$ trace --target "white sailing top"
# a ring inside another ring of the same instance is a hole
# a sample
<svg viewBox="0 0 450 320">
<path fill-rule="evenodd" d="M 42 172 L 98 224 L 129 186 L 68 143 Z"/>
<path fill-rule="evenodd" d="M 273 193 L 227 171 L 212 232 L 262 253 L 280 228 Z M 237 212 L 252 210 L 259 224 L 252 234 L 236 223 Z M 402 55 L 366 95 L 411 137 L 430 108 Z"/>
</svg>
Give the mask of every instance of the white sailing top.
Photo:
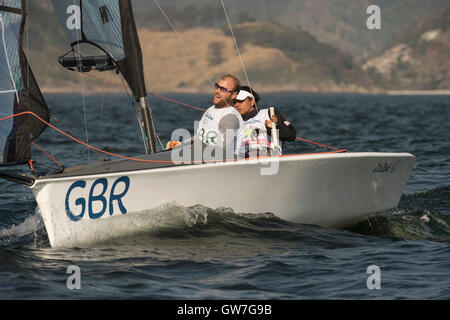
<svg viewBox="0 0 450 320">
<path fill-rule="evenodd" d="M 269 113 L 269 109 L 264 109 L 259 111 L 257 115 L 251 118 L 244 122 L 244 136 L 243 141 L 245 152 L 256 155 L 256 150 L 267 150 L 267 148 L 273 149 L 271 142 L 270 136 L 267 135 L 267 130 L 265 124 L 265 120 L 270 120 Z M 278 147 L 278 154 L 282 155 L 282 149 L 280 144 Z"/>
<path fill-rule="evenodd" d="M 244 123 L 241 116 L 237 110 L 232 106 L 221 108 L 216 108 L 214 105 L 206 110 L 201 119 L 199 125 L 197 132 L 197 139 L 203 142 L 204 144 L 209 145 L 213 144 L 224 148 L 229 147 L 233 147 L 234 153 L 240 155 L 243 151 L 243 145 Z M 233 130 L 229 132 L 229 139 L 227 139 L 227 130 Z"/>
</svg>

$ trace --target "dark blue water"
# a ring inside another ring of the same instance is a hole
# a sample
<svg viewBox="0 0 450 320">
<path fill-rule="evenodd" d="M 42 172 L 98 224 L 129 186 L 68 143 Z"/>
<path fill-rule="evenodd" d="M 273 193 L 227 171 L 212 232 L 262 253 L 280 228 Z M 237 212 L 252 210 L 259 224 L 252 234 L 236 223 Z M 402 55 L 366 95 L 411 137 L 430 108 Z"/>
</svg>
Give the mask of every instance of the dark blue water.
<svg viewBox="0 0 450 320">
<path fill-rule="evenodd" d="M 284 221 L 271 214 L 262 215 L 234 212 L 231 207 L 214 210 L 200 206 L 185 208 L 172 203 L 159 208 L 160 222 L 149 232 L 96 244 L 86 248 L 51 249 L 31 191 L 22 186 L 0 180 L 0 299 L 129 299 L 133 298 L 156 299 L 450 299 L 450 281 L 448 275 L 450 264 L 450 96 L 396 96 L 281 94 L 264 95 L 261 105 L 277 105 L 287 119 L 294 123 L 299 136 L 354 151 L 408 152 L 417 156 L 417 162 L 398 207 L 343 230 L 296 224 Z M 46 95 L 47 100 L 55 117 L 51 122 L 83 140 L 87 140 L 83 109 L 87 111 L 88 140 L 93 146 L 124 155 L 138 155 L 144 151 L 140 132 L 137 128 L 134 111 L 127 97 L 102 95 L 86 97 L 84 105 L 80 96 Z M 201 119 L 201 112 L 151 97 L 157 129 L 163 143 L 169 141 L 172 130 L 179 128 L 193 129 L 193 121 Z M 97 161 L 105 157 L 69 141 L 50 128 L 36 142 L 66 166 Z M 210 95 L 179 95 L 167 95 L 198 107 L 209 107 Z M 71 264 L 80 267 L 81 289 L 69 290 L 66 283 L 69 276 L 67 269 Z M 317 152 L 326 150 L 299 141 L 285 146 L 285 153 Z M 380 267 L 380 289 L 369 290 L 367 268 L 373 265 Z M 33 152 L 37 168 L 43 172 L 55 169 L 56 165 L 34 148 Z"/>
</svg>

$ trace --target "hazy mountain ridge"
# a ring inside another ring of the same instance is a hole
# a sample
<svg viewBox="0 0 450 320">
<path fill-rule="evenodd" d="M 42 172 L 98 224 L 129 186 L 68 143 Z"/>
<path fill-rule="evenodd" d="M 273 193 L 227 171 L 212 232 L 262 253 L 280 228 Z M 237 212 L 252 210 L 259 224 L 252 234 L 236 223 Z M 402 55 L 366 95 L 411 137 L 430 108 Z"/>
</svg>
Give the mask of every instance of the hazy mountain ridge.
<svg viewBox="0 0 450 320">
<path fill-rule="evenodd" d="M 360 61 L 313 36 L 300 27 L 278 22 L 286 6 L 292 14 L 303 14 L 319 12 L 326 0 L 318 0 L 314 2 L 285 0 L 279 15 L 267 15 L 267 19 L 275 22 L 255 22 L 236 24 L 242 21 L 251 21 L 275 8 L 273 3 L 265 8 L 252 0 L 241 2 L 240 14 L 234 15 L 235 0 L 225 0 L 251 84 L 262 90 L 273 91 L 293 90 L 323 92 L 371 92 L 383 89 L 426 89 L 447 88 L 448 73 L 439 71 L 433 72 L 440 75 L 437 80 L 415 81 L 403 81 L 403 71 L 394 75 L 381 73 L 370 67 L 362 68 L 369 60 Z M 144 56 L 145 73 L 150 89 L 155 92 L 169 91 L 206 92 L 211 91 L 211 81 L 224 73 L 234 73 L 245 79 L 220 3 L 214 2 L 216 9 L 211 12 L 211 1 L 194 0 L 184 1 L 182 5 L 201 4 L 205 7 L 190 6 L 191 15 L 185 13 L 185 6 L 172 7 L 179 11 L 179 16 L 173 12 L 169 16 L 180 34 L 175 34 L 153 1 L 134 0 L 134 5 Z M 117 87 L 106 82 L 122 82 L 114 73 L 92 73 L 106 81 L 91 81 L 89 75 L 81 77 L 79 73 L 72 73 L 62 69 L 57 62 L 57 57 L 70 49 L 49 0 L 30 0 L 28 27 L 29 33 L 26 51 L 35 74 L 44 91 L 75 91 L 96 92 L 117 91 Z M 394 39 L 390 43 L 399 44 L 411 34 L 411 27 Z M 329 16 L 328 24 L 332 25 L 330 11 L 333 7 L 328 0 L 330 7 L 317 17 Z M 175 1 L 159 0 L 160 4 L 166 8 Z M 438 65 L 431 54 L 426 63 Z M 436 48 L 438 42 L 430 42 L 420 50 L 427 50 L 432 43 Z M 207 24 L 209 28 L 194 27 L 199 23 Z M 340 22 L 335 25 L 346 29 L 346 23 Z M 448 33 L 442 32 L 442 39 L 449 39 Z M 303 12 L 294 11 L 301 5 Z M 189 46 L 188 51 L 179 37 Z M 266 0 L 259 0 L 259 4 L 265 4 Z M 324 17 L 316 20 L 319 25 Z M 435 21 L 429 17 L 424 17 L 428 21 Z M 372 53 L 371 58 L 377 58 L 376 54 Z M 336 0 L 337 6 L 342 0 Z M 203 20 L 209 14 L 210 19 Z M 400 67 L 406 67 L 404 62 Z"/>
<path fill-rule="evenodd" d="M 276 23 L 293 28 L 300 27 L 315 37 L 321 42 L 330 44 L 344 52 L 350 53 L 354 56 L 368 56 L 381 53 L 386 47 L 395 35 L 417 20 L 450 6 L 449 0 L 313 0 L 281 0 L 277 1 L 267 0 L 223 0 L 231 21 L 234 24 L 252 21 Z M 182 30 L 191 27 L 221 28 L 227 24 L 221 1 L 203 0 L 159 0 L 158 3 L 172 21 L 176 28 Z M 142 0 L 134 0 L 133 4 L 137 10 L 137 20 L 144 26 L 151 29 L 164 30 L 171 30 L 165 18 L 154 1 Z M 367 29 L 366 22 L 368 15 L 366 11 L 369 5 L 378 5 L 381 10 L 381 17 L 382 29 L 376 31 Z"/>
<path fill-rule="evenodd" d="M 390 46 L 382 55 L 366 60 L 363 65 L 363 69 L 370 70 L 373 76 L 379 80 L 377 83 L 386 88 L 426 90 L 446 89 L 450 89 L 450 8 L 436 13 L 418 20 L 397 36 L 390 42 Z"/>
<path fill-rule="evenodd" d="M 323 91 L 348 90 L 350 85 L 355 91 L 363 91 L 374 87 L 374 83 L 366 75 L 359 65 L 355 64 L 353 58 L 348 54 L 343 53 L 331 46 L 317 41 L 317 39 L 298 27 L 294 29 L 276 24 L 252 22 L 235 26 L 234 33 L 237 40 L 240 45 L 244 45 L 248 43 L 261 47 L 270 48 L 275 48 L 281 51 L 290 59 L 295 63 L 295 72 L 283 81 L 295 83 L 299 90 L 316 86 L 318 91 Z M 265 81 L 271 82 L 273 79 L 269 74 Z M 227 35 L 231 36 L 230 32 L 226 32 Z"/>
</svg>

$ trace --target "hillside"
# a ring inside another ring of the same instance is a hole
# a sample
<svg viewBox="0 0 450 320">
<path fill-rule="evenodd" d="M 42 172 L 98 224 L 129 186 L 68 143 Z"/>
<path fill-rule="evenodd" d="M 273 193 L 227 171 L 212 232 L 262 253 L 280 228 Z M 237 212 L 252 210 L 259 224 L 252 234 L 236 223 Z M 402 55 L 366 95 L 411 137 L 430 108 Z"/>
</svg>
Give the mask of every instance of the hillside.
<svg viewBox="0 0 450 320">
<path fill-rule="evenodd" d="M 259 0 L 262 6 L 256 6 L 254 0 L 242 2 L 238 15 L 233 0 L 226 0 L 227 5 L 242 56 L 251 84 L 263 91 L 360 92 L 377 92 L 381 89 L 389 90 L 408 89 L 448 89 L 448 42 L 450 38 L 448 31 L 448 10 L 425 16 L 415 9 L 405 9 L 406 14 L 419 16 L 412 26 L 392 32 L 380 32 L 390 39 L 379 51 L 372 51 L 364 61 L 323 42 L 323 33 L 319 32 L 326 24 L 330 34 L 344 26 L 336 16 L 343 16 L 345 10 L 333 10 L 341 0 L 333 2 L 322 0 L 312 2 L 284 0 L 277 13 L 261 18 L 274 4 L 266 4 L 266 0 Z M 171 91 L 186 92 L 210 92 L 213 80 L 225 73 L 233 73 L 245 80 L 241 64 L 223 15 L 223 9 L 215 2 L 196 0 L 187 0 L 184 6 L 169 7 L 175 2 L 168 0 L 163 2 L 179 33 L 175 34 L 154 3 L 135 0 L 135 11 L 144 57 L 145 73 L 149 89 L 155 92 Z M 115 73 L 91 73 L 106 81 L 98 81 L 90 78 L 91 74 L 85 75 L 64 70 L 57 62 L 58 57 L 70 49 L 49 0 L 30 0 L 26 45 L 26 51 L 37 79 L 44 92 L 117 92 L 117 86 L 109 83 L 123 83 Z M 322 35 L 317 37 L 288 19 L 288 15 L 310 15 L 312 20 L 316 12 L 317 32 Z M 359 11 L 365 2 L 348 4 L 348 12 Z M 384 4 L 386 9 L 398 6 L 399 0 Z M 417 4 L 418 8 L 431 11 L 427 4 Z M 347 23 L 352 24 L 358 19 L 348 16 Z M 429 3 L 440 4 L 440 0 L 433 0 Z M 271 20 L 274 22 L 261 22 L 257 20 Z"/>
<path fill-rule="evenodd" d="M 363 67 L 380 80 L 379 84 L 385 88 L 406 89 L 427 90 L 450 89 L 450 7 L 446 10 L 420 19 L 396 36 L 382 55 L 369 59 L 364 63 Z"/>
<path fill-rule="evenodd" d="M 295 90 L 320 92 L 365 91 L 371 84 L 361 71 L 359 66 L 354 65 L 352 58 L 328 45 L 319 43 L 315 38 L 299 28 L 294 29 L 275 24 L 263 23 L 248 23 L 236 27 L 236 33 L 245 66 L 252 84 L 265 91 L 278 91 Z M 150 90 L 155 91 L 210 92 L 213 82 L 223 73 L 233 73 L 245 79 L 232 37 L 221 29 L 203 28 L 188 28 L 177 35 L 172 31 L 154 31 L 138 25 L 141 44 L 143 50 L 146 79 Z M 78 92 L 101 92 L 116 91 L 117 87 L 107 83 L 112 81 L 121 83 L 121 79 L 113 73 L 92 73 L 106 81 L 92 81 L 90 74 L 85 76 L 64 70 L 57 62 L 57 57 L 70 49 L 51 6 L 48 1 L 31 1 L 28 25 L 33 26 L 30 31 L 27 54 L 37 79 L 43 90 L 47 92 L 73 91 Z M 188 50 L 183 43 L 188 44 Z"/>
<path fill-rule="evenodd" d="M 246 72 L 252 85 L 263 91 L 322 91 L 326 92 L 355 91 L 366 91 L 362 84 L 371 82 L 358 67 L 353 65 L 351 58 L 326 45 L 320 44 L 312 37 L 301 31 L 295 31 L 275 25 L 254 23 L 240 26 L 235 30 Z M 245 82 L 245 76 L 232 38 L 220 30 L 199 28 L 181 32 L 180 36 L 190 47 L 186 50 L 174 32 L 159 32 L 141 29 L 140 35 L 145 55 L 146 75 L 152 88 L 159 91 L 158 85 L 178 91 L 210 91 L 213 81 L 223 74 L 228 72 L 235 74 Z"/>
<path fill-rule="evenodd" d="M 439 11 L 450 6 L 449 0 L 313 0 L 224 0 L 228 13 L 233 24 L 256 21 L 260 22 L 281 24 L 294 29 L 299 26 L 323 43 L 329 44 L 355 57 L 370 56 L 380 54 L 395 34 L 409 26 L 416 20 Z M 200 27 L 213 28 L 222 28 L 227 24 L 220 0 L 201 0 L 159 0 L 160 4 L 178 30 Z M 154 1 L 142 0 L 133 0 L 134 5 L 137 9 L 137 19 L 142 26 L 154 30 L 171 30 L 169 25 Z M 382 29 L 378 31 L 368 30 L 366 26 L 366 20 L 368 16 L 366 12 L 367 7 L 372 4 L 379 5 L 381 9 Z"/>
<path fill-rule="evenodd" d="M 367 91 L 361 85 L 351 80 L 352 75 L 364 79 L 361 71 L 357 72 L 358 67 L 353 66 L 351 58 L 338 53 L 336 49 L 314 42 L 313 38 L 305 37 L 316 45 L 310 45 L 310 50 L 297 51 L 297 47 L 286 50 L 278 40 L 288 41 L 297 35 L 278 26 L 266 25 L 257 27 L 258 31 L 266 34 L 268 40 L 266 44 L 243 40 L 246 28 L 239 28 L 237 32 L 241 42 L 240 51 L 251 84 L 262 91 L 309 91 L 316 92 Z M 144 56 L 145 75 L 150 90 L 156 92 L 170 91 L 175 92 L 210 92 L 213 84 L 222 74 L 231 73 L 236 75 L 245 83 L 245 77 L 233 39 L 222 31 L 215 29 L 197 28 L 178 33 L 184 42 L 189 44 L 187 50 L 175 33 L 140 29 L 139 35 Z M 118 76 L 113 73 L 92 73 L 84 75 L 82 84 L 80 74 L 66 71 L 57 65 L 58 72 L 48 69 L 44 74 L 40 71 L 46 67 L 41 64 L 34 68 L 43 87 L 48 92 L 70 91 L 101 92 L 118 90 L 115 86 L 107 85 L 111 81 L 122 83 Z M 285 36 L 270 38 L 278 33 L 271 34 L 269 30 L 277 31 Z M 98 77 L 105 81 L 92 82 L 91 75 Z M 254 32 L 252 25 L 249 32 Z"/>
<path fill-rule="evenodd" d="M 352 87 L 356 89 L 356 84 L 361 87 L 369 88 L 373 86 L 373 82 L 371 80 L 353 60 L 349 54 L 344 54 L 337 49 L 329 45 L 318 42 L 316 38 L 298 27 L 294 29 L 276 24 L 262 23 L 253 22 L 235 26 L 234 31 L 237 41 L 241 45 L 250 44 L 265 48 L 275 48 L 281 51 L 290 59 L 295 62 L 296 66 L 294 73 L 279 80 L 296 83 L 299 88 L 307 86 L 318 86 L 320 90 L 327 90 L 334 91 L 329 87 L 336 87 L 345 88 Z M 266 81 L 272 81 L 270 75 Z M 230 36 L 230 31 L 225 33 Z"/>
</svg>

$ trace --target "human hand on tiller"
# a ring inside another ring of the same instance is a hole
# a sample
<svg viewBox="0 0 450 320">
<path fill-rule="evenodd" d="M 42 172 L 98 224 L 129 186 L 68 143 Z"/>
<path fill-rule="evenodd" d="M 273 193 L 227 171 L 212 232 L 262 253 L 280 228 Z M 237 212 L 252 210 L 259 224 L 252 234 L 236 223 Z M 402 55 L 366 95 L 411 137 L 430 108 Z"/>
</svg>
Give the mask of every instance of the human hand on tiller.
<svg viewBox="0 0 450 320">
<path fill-rule="evenodd" d="M 277 119 L 276 115 L 273 115 L 271 119 L 272 119 L 272 121 L 268 120 L 265 121 L 265 126 L 269 128 L 272 128 L 272 122 L 274 122 L 276 126 L 277 124 L 278 126 L 278 117 Z"/>
<path fill-rule="evenodd" d="M 172 149 L 181 144 L 181 142 L 179 141 L 169 141 L 166 145 L 166 149 L 164 150 L 168 150 Z"/>
</svg>

